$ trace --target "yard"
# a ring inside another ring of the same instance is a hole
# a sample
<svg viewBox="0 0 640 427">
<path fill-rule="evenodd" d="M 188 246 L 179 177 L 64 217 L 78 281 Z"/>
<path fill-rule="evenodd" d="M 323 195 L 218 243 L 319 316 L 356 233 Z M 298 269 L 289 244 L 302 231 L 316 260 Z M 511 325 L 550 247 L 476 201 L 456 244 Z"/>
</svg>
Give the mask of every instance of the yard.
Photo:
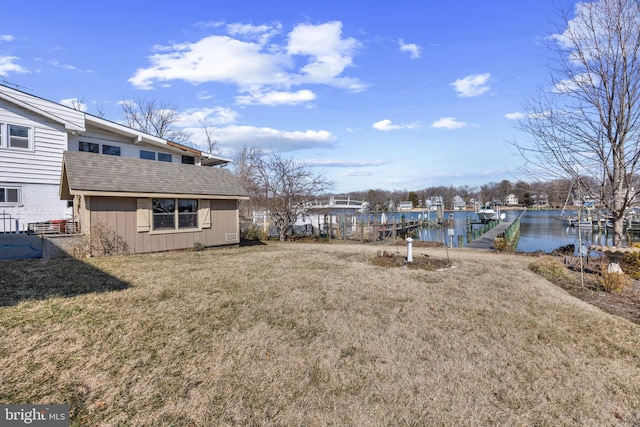
<svg viewBox="0 0 640 427">
<path fill-rule="evenodd" d="M 640 325 L 605 312 L 574 297 L 529 270 L 530 257 L 438 248 L 414 248 L 414 256 L 450 261 L 450 267 L 428 270 L 374 265 L 380 246 L 345 244 L 272 243 L 250 247 L 86 259 L 0 261 L 0 403 L 66 403 L 71 405 L 72 425 L 183 426 L 267 426 L 566 425 L 640 425 Z M 404 251 L 387 246 L 386 251 Z"/>
</svg>

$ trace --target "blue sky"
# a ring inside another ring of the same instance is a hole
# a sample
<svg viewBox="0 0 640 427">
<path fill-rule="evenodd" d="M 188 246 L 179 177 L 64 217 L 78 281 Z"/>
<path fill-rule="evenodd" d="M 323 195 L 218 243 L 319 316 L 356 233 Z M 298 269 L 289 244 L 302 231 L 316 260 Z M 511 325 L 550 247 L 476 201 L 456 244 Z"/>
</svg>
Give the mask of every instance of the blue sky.
<svg viewBox="0 0 640 427">
<path fill-rule="evenodd" d="M 109 120 L 122 121 L 121 101 L 142 98 L 171 102 L 181 110 L 181 126 L 197 135 L 202 130 L 198 119 L 217 126 L 217 138 L 226 155 L 243 144 L 278 151 L 321 169 L 335 184 L 335 193 L 376 188 L 391 190 L 415 190 L 431 186 L 476 186 L 505 179 L 513 181 L 521 178 L 522 159 L 514 154 L 507 141 L 529 138 L 516 129 L 513 118 L 522 113 L 526 100 L 548 81 L 546 38 L 558 20 L 557 1 L 461 0 L 455 2 L 403 0 L 393 2 L 317 1 L 138 1 L 66 2 L 4 0 L 4 10 L 12 12 L 0 27 L 0 77 L 5 83 L 44 98 L 64 103 L 74 98 L 83 99 L 88 113 L 96 114 L 99 106 Z"/>
</svg>

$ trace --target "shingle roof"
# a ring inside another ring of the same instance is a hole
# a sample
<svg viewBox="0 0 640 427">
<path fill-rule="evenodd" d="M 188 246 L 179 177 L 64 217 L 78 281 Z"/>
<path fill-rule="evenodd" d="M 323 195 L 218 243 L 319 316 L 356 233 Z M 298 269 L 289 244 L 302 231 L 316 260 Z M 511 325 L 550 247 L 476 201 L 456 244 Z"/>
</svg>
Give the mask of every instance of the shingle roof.
<svg viewBox="0 0 640 427">
<path fill-rule="evenodd" d="M 215 196 L 246 198 L 248 194 L 236 178 L 228 170 L 217 168 L 147 160 L 91 153 L 66 151 L 63 156 L 61 195 L 66 195 L 78 193 L 95 192 L 134 194 L 169 194 Z"/>
</svg>

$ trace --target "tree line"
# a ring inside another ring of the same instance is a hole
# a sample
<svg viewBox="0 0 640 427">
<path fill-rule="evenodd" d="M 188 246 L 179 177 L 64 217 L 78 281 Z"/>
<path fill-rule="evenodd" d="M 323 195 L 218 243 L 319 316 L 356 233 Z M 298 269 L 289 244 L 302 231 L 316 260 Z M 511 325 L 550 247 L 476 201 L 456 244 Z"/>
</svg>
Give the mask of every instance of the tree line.
<svg viewBox="0 0 640 427">
<path fill-rule="evenodd" d="M 492 182 L 479 186 L 434 186 L 416 190 L 399 190 L 371 189 L 363 191 L 356 191 L 340 194 L 335 196 L 350 197 L 354 199 L 368 201 L 370 210 L 384 211 L 389 210 L 391 206 L 398 206 L 401 201 L 411 201 L 414 207 L 425 206 L 428 199 L 441 196 L 445 209 L 453 209 L 454 197 L 459 196 L 469 207 L 472 200 L 484 205 L 488 204 L 504 203 L 511 193 L 518 198 L 518 205 L 532 207 L 538 200 L 545 199 L 551 208 L 562 208 L 566 203 L 573 204 L 573 197 L 582 197 L 574 191 L 571 180 L 567 179 L 556 179 L 548 181 L 538 181 L 530 183 L 520 180 L 513 182 L 509 180 L 503 180 L 499 182 Z"/>
</svg>

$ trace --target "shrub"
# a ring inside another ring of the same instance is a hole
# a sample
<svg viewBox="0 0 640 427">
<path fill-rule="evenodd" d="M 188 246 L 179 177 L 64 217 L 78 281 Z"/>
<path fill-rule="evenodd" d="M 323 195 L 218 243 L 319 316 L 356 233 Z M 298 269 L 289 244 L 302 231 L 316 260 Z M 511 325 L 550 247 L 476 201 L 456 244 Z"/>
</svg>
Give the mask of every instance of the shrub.
<svg viewBox="0 0 640 427">
<path fill-rule="evenodd" d="M 508 249 L 508 245 L 506 239 L 502 237 L 498 237 L 494 239 L 493 244 L 495 249 L 499 252 L 503 252 L 507 250 Z"/>
<path fill-rule="evenodd" d="M 634 279 L 640 279 L 640 252 L 631 252 L 633 253 L 628 253 L 623 256 L 620 262 L 621 267 L 625 273 Z M 640 244 L 637 243 L 632 246 L 635 248 L 640 248 Z"/>
<path fill-rule="evenodd" d="M 543 256 L 530 264 L 529 269 L 535 273 L 556 284 L 573 279 L 571 275 L 569 274 L 565 265 L 557 259 L 549 256 Z"/>
<path fill-rule="evenodd" d="M 607 270 L 607 266 L 603 266 L 601 274 L 599 278 L 599 284 L 603 287 L 605 291 L 610 292 L 614 291 L 619 292 L 623 291 L 625 288 L 631 284 L 631 278 L 624 273 L 616 272 L 610 272 Z"/>
<path fill-rule="evenodd" d="M 71 248 L 72 256 L 76 258 L 83 258 L 93 256 L 107 256 L 112 255 L 125 254 L 129 252 L 128 246 L 124 239 L 112 229 L 100 224 L 98 224 L 91 227 L 89 235 L 84 235 L 80 241 Z"/>
<path fill-rule="evenodd" d="M 254 224 L 250 222 L 242 222 L 240 225 L 240 234 L 241 240 L 250 241 L 257 241 L 266 240 L 267 236 L 266 235 L 261 228 Z"/>
</svg>

